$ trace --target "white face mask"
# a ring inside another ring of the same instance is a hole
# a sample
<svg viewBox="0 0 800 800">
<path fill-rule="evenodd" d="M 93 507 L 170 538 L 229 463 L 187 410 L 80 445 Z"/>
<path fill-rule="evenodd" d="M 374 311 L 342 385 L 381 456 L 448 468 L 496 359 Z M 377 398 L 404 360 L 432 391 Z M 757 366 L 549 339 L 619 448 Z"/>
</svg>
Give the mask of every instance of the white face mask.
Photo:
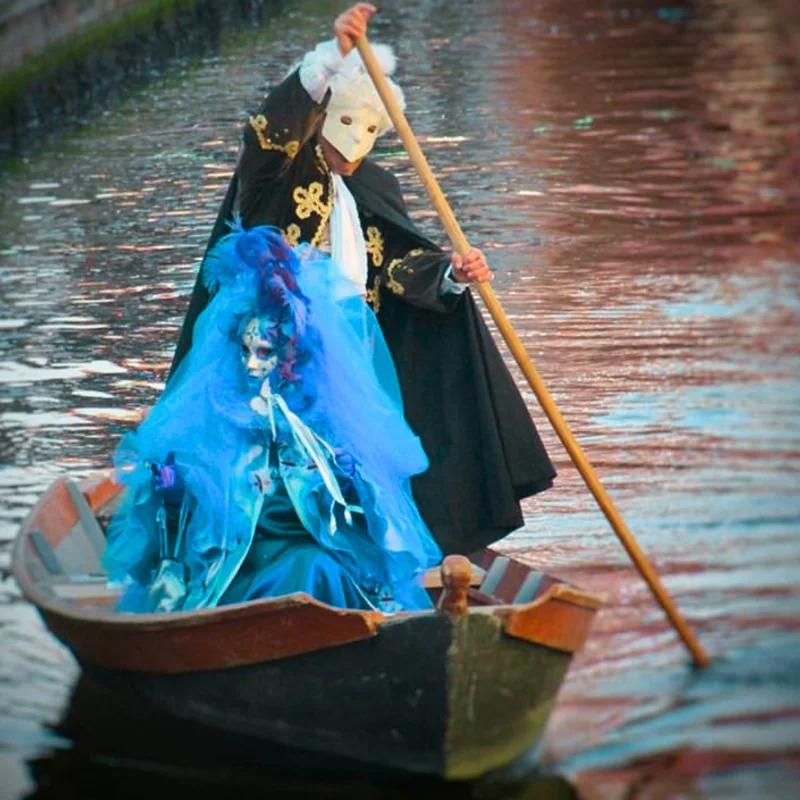
<svg viewBox="0 0 800 800">
<path fill-rule="evenodd" d="M 355 162 L 364 157 L 371 151 L 380 128 L 381 116 L 377 111 L 366 106 L 338 106 L 333 96 L 329 104 L 322 130 L 323 137 L 349 162 Z"/>
<path fill-rule="evenodd" d="M 258 318 L 252 318 L 245 328 L 242 337 L 243 346 L 242 353 L 243 362 L 248 373 L 253 378 L 264 379 L 274 370 L 278 363 L 278 357 L 273 344 L 262 336 Z"/>
</svg>

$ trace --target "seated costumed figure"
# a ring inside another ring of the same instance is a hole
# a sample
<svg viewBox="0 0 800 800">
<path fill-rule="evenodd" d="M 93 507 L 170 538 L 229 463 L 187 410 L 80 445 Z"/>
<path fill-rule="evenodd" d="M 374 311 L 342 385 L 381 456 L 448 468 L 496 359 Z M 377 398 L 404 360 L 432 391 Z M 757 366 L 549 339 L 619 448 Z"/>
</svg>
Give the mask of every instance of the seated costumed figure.
<svg viewBox="0 0 800 800">
<path fill-rule="evenodd" d="M 396 374 L 373 312 L 359 296 L 338 299 L 330 259 L 306 245 L 293 251 L 276 230 L 261 226 L 245 231 L 238 224 L 211 252 L 203 265 L 204 279 L 215 295 L 195 324 L 192 348 L 145 421 L 122 441 L 116 455 L 117 470 L 128 490 L 122 507 L 110 523 L 105 563 L 112 578 L 126 583 L 120 611 L 190 610 L 303 591 L 335 607 L 393 610 L 430 607 L 430 601 L 419 580 L 423 570 L 441 561 L 441 553 L 415 506 L 409 487 L 410 477 L 427 469 L 426 453 L 404 420 Z"/>
</svg>

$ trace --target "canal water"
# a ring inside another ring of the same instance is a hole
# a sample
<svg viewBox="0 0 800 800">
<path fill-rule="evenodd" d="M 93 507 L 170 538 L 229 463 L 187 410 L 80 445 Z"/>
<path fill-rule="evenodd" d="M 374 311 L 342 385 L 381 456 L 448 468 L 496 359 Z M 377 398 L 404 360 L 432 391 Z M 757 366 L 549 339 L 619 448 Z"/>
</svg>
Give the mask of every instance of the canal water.
<svg viewBox="0 0 800 800">
<path fill-rule="evenodd" d="M 676 601 L 715 661 L 697 673 L 560 446 L 529 390 L 520 384 L 560 471 L 555 488 L 526 505 L 526 526 L 503 543 L 534 564 L 606 597 L 588 644 L 571 668 L 540 753 L 540 766 L 554 777 L 528 779 L 519 797 L 568 797 L 567 780 L 583 799 L 693 797 L 713 798 L 794 797 L 800 770 L 800 117 L 797 30 L 790 25 L 791 3 L 723 0 L 663 5 L 645 0 L 417 1 L 384 3 L 371 37 L 395 45 L 412 124 L 471 242 L 485 250 L 496 273 L 495 288 L 562 412 Z M 231 30 L 212 53 L 179 60 L 122 103 L 96 110 L 79 129 L 62 123 L 30 132 L 37 143 L 2 175 L 0 400 L 0 797 L 62 797 L 79 785 L 87 798 L 112 785 L 155 796 L 196 779 L 240 795 L 266 783 L 243 784 L 225 749 L 216 752 L 214 777 L 114 746 L 112 734 L 88 749 L 62 724 L 104 704 L 82 702 L 75 661 L 45 630 L 9 575 L 11 540 L 34 501 L 57 476 L 105 468 L 117 440 L 161 390 L 200 255 L 234 164 L 240 127 L 266 87 L 330 30 L 331 4 L 307 1 L 266 7 L 260 24 Z M 379 161 L 397 172 L 416 220 L 440 242 L 445 238 L 398 143 L 391 139 L 380 144 Z M 344 784 L 314 784 L 314 795 L 360 796 L 365 787 L 350 777 Z M 307 797 L 308 785 L 292 793 L 288 777 L 278 793 Z"/>
</svg>

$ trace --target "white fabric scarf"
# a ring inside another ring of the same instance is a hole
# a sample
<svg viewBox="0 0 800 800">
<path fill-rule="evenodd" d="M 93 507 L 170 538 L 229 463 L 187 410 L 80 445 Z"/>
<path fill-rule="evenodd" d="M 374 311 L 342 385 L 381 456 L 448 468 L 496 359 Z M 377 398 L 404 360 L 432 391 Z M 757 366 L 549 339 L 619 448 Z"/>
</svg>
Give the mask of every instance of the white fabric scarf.
<svg viewBox="0 0 800 800">
<path fill-rule="evenodd" d="M 336 297 L 341 298 L 364 294 L 367 282 L 367 252 L 355 200 L 339 174 L 333 172 L 334 200 L 330 220 L 331 258 L 340 272 L 335 291 Z"/>
</svg>

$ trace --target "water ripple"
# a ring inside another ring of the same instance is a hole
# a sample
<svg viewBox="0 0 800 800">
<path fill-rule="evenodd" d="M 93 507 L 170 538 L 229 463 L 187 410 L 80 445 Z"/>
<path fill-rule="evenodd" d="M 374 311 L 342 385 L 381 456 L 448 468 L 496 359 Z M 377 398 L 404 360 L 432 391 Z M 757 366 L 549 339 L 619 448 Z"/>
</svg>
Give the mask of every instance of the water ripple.
<svg viewBox="0 0 800 800">
<path fill-rule="evenodd" d="M 584 798 L 661 795 L 730 798 L 790 797 L 800 760 L 798 662 L 800 647 L 800 404 L 800 195 L 797 190 L 800 125 L 796 57 L 779 5 L 715 1 L 669 6 L 611 0 L 449 4 L 434 0 L 382 7 L 374 37 L 395 43 L 412 124 L 471 242 L 485 249 L 497 275 L 496 289 L 551 392 L 628 522 L 716 662 L 698 675 L 539 411 L 531 390 L 516 378 L 560 470 L 556 489 L 525 503 L 526 525 L 503 545 L 608 599 L 588 643 L 571 670 L 542 748 L 545 763 L 572 778 Z M 7 574 L 11 539 L 21 518 L 55 476 L 106 467 L 113 445 L 161 391 L 199 258 L 236 159 L 238 129 L 265 86 L 329 29 L 328 6 L 304 1 L 280 12 L 279 24 L 232 34 L 219 54 L 181 64 L 80 133 L 44 147 L 2 183 L 0 355 L 0 575 L 0 718 L 0 744 L 13 755 L 58 745 L 46 726 L 65 702 L 77 670 L 68 653 L 48 635 Z M 392 138 L 381 143 L 377 157 L 399 175 L 416 223 L 438 242 L 445 239 L 405 154 Z"/>
</svg>

